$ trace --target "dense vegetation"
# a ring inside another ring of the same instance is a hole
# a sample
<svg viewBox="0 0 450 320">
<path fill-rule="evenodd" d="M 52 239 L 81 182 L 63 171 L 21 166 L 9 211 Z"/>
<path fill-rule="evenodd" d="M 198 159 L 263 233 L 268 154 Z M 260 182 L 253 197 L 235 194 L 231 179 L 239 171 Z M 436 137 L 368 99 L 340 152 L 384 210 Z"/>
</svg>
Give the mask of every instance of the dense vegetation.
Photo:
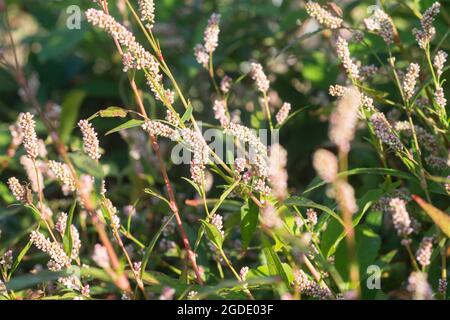
<svg viewBox="0 0 450 320">
<path fill-rule="evenodd" d="M 54 1 L 0 0 L 0 299 L 446 299 L 450 228 L 450 145 L 447 72 L 450 26 L 449 3 L 428 1 L 340 1 L 335 3 L 281 0 L 222 0 L 218 1 L 140 0 Z"/>
</svg>

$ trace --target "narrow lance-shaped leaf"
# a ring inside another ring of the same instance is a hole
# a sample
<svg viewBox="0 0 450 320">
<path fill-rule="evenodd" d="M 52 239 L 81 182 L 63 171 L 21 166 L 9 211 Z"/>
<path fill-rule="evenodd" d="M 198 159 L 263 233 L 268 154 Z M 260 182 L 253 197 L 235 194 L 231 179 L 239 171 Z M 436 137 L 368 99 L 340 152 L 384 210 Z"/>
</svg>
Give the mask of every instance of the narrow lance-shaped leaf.
<svg viewBox="0 0 450 320">
<path fill-rule="evenodd" d="M 241 207 L 241 223 L 242 245 L 244 250 L 247 248 L 254 233 L 256 229 L 258 221 L 259 209 L 257 205 L 253 201 L 249 201 L 249 202 Z"/>
<path fill-rule="evenodd" d="M 135 127 L 140 126 L 145 122 L 142 120 L 132 119 L 112 129 L 105 133 L 105 136 L 123 130 L 129 129 Z"/>
<path fill-rule="evenodd" d="M 450 237 L 450 216 L 432 205 L 428 203 L 417 195 L 412 195 L 413 198 L 419 205 L 430 217 L 434 222 L 447 236 L 448 237 Z"/>
<path fill-rule="evenodd" d="M 201 220 L 201 221 L 205 228 L 208 239 L 219 249 L 221 249 L 223 244 L 224 239 L 222 233 L 215 226 L 204 220 Z"/>
<path fill-rule="evenodd" d="M 69 211 L 67 220 L 66 224 L 66 228 L 64 233 L 63 240 L 64 250 L 66 254 L 70 257 L 71 255 L 73 243 L 71 232 L 71 227 L 73 219 L 73 215 L 75 210 L 77 201 L 75 200 L 72 205 Z"/>
</svg>

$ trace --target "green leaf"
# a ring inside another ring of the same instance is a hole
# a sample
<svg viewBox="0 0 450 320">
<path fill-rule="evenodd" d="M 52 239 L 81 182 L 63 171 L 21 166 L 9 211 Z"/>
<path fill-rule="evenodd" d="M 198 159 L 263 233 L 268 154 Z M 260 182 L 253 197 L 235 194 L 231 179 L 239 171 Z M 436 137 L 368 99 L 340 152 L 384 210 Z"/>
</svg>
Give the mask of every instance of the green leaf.
<svg viewBox="0 0 450 320">
<path fill-rule="evenodd" d="M 22 249 L 14 262 L 12 266 L 8 277 L 12 277 L 11 276 L 17 268 L 23 258 L 31 247 L 33 242 L 29 241 L 26 246 Z"/>
<path fill-rule="evenodd" d="M 105 135 L 107 135 L 123 130 L 129 129 L 135 127 L 140 126 L 145 122 L 142 120 L 132 119 L 128 121 L 108 131 Z"/>
<path fill-rule="evenodd" d="M 208 239 L 219 249 L 221 250 L 223 244 L 224 238 L 222 234 L 218 229 L 218 228 L 205 220 L 201 220 L 202 223 L 205 228 Z"/>
<path fill-rule="evenodd" d="M 127 116 L 128 112 L 128 110 L 126 110 L 120 107 L 115 106 L 111 106 L 107 108 L 99 111 L 100 118 L 101 117 L 118 117 L 123 118 Z"/>
<path fill-rule="evenodd" d="M 188 107 L 185 112 L 181 118 L 181 123 L 185 123 L 191 116 L 193 111 L 193 108 L 191 104 L 189 103 Z"/>
<path fill-rule="evenodd" d="M 13 291 L 17 291 L 25 289 L 34 287 L 35 286 L 49 281 L 53 281 L 59 279 L 57 278 L 68 275 L 64 272 L 55 272 L 46 270 L 35 274 L 27 274 L 12 278 L 6 285 L 7 289 Z"/>
<path fill-rule="evenodd" d="M 157 232 L 153 237 L 146 249 L 145 252 L 144 256 L 142 260 L 141 271 L 141 277 L 142 277 L 145 271 L 148 261 L 155 246 L 159 238 L 163 231 L 169 224 L 172 220 L 175 215 L 173 213 L 166 221 L 165 223 L 161 225 L 161 226 Z"/>
<path fill-rule="evenodd" d="M 242 246 L 244 250 L 246 250 L 255 231 L 257 226 L 258 221 L 259 209 L 257 205 L 253 201 L 249 201 L 241 207 L 241 223 L 240 227 L 242 236 Z"/>
<path fill-rule="evenodd" d="M 78 169 L 84 173 L 91 175 L 100 180 L 104 178 L 103 168 L 102 167 L 99 163 L 95 161 L 85 154 L 80 152 L 73 152 L 75 153 L 70 153 L 69 156 L 72 161 L 77 168 Z"/>
<path fill-rule="evenodd" d="M 68 257 L 71 257 L 71 255 L 73 243 L 71 232 L 71 227 L 73 219 L 73 215 L 76 207 L 77 201 L 75 200 L 72 205 L 69 211 L 67 220 L 66 224 L 66 228 L 63 236 L 63 240 L 64 250 Z"/>
<path fill-rule="evenodd" d="M 284 203 L 289 206 L 297 206 L 302 207 L 315 208 L 327 213 L 334 218 L 343 226 L 344 226 L 344 224 L 342 220 L 337 213 L 325 206 L 316 203 L 308 199 L 303 197 L 298 197 L 297 196 L 286 199 Z"/>
<path fill-rule="evenodd" d="M 86 95 L 85 91 L 77 90 L 72 90 L 65 96 L 62 105 L 62 110 L 61 114 L 59 132 L 62 142 L 67 142 L 76 124 L 80 107 Z"/>
<path fill-rule="evenodd" d="M 323 252 L 325 253 L 326 257 L 330 257 L 336 250 L 341 241 L 346 237 L 346 233 L 342 225 L 338 225 L 334 220 L 328 224 L 327 231 L 324 235 L 321 242 L 321 247 Z M 370 208 L 374 201 L 380 198 L 384 194 L 383 190 L 377 189 L 369 190 L 362 198 L 358 199 L 357 204 L 360 209 L 358 213 L 353 217 L 353 227 L 355 227 L 359 224 L 366 213 Z"/>
<path fill-rule="evenodd" d="M 412 195 L 413 198 L 419 205 L 430 217 L 439 228 L 445 233 L 447 237 L 450 237 L 450 216 L 432 205 L 428 203 L 417 195 Z"/>
<path fill-rule="evenodd" d="M 264 245 L 264 247 L 263 252 L 266 258 L 267 262 L 268 270 L 270 275 L 276 275 L 280 276 L 283 281 L 285 282 L 286 286 L 290 287 L 290 283 L 289 279 L 277 254 L 273 249 L 270 243 L 267 239 L 263 239 Z"/>
</svg>

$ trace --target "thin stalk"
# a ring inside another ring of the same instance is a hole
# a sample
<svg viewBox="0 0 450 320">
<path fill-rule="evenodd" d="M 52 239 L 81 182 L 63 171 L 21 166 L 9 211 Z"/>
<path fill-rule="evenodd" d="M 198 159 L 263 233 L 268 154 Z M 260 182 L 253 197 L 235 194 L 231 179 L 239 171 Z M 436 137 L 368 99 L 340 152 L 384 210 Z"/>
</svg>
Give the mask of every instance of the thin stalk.
<svg viewBox="0 0 450 320">
<path fill-rule="evenodd" d="M 200 272 L 197 265 L 195 255 L 192 250 L 188 239 L 182 223 L 175 197 L 165 166 L 164 162 L 160 153 L 159 145 L 155 137 L 149 134 L 151 142 L 152 147 L 158 159 L 159 167 L 164 179 L 167 192 L 168 192 L 170 203 L 170 207 L 172 211 L 175 215 L 176 220 L 187 254 L 188 258 L 190 261 L 195 274 L 196 274 L 196 279 L 199 284 L 203 284 Z M 148 116 L 146 112 L 135 82 L 134 79 L 129 79 L 130 83 L 132 89 L 137 103 L 141 113 L 146 117 Z M 117 40 L 113 38 L 118 51 L 122 56 L 123 52 Z M 107 5 L 104 7 L 105 13 L 109 14 Z M 127 0 L 127 4 L 133 9 L 131 5 Z M 130 10 L 135 14 L 134 10 Z M 136 20 L 140 20 L 137 16 Z M 163 97 L 164 95 L 160 96 Z"/>
<path fill-rule="evenodd" d="M 263 98 L 264 102 L 263 103 L 265 111 L 269 125 L 269 126 L 271 130 L 275 129 L 273 127 L 271 115 L 270 109 L 268 101 L 267 93 L 265 91 L 263 94 Z"/>
<path fill-rule="evenodd" d="M 242 279 L 234 268 L 224 252 L 223 249 L 219 249 L 222 257 L 233 274 L 239 282 L 242 282 Z M 255 300 L 255 299 L 248 288 L 244 287 L 244 291 L 250 300 Z"/>
</svg>

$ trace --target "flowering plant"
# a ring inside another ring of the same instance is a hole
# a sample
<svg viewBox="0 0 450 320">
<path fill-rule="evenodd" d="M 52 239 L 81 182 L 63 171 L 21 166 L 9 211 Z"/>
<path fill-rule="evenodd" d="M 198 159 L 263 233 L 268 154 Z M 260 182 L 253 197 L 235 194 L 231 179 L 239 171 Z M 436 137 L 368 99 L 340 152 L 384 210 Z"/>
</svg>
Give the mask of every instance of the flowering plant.
<svg viewBox="0 0 450 320">
<path fill-rule="evenodd" d="M 362 21 L 345 16 L 348 8 L 308 1 L 298 4 L 288 3 L 304 21 L 294 23 L 295 36 L 279 35 L 283 42 L 267 64 L 264 53 L 238 62 L 225 58 L 232 45 L 221 46 L 222 26 L 231 17 L 229 11 L 202 19 L 201 40 L 185 52 L 198 79 L 191 84 L 173 64 L 181 57 L 166 55 L 164 30 L 158 29 L 158 4 L 151 0 L 109 2 L 101 0 L 88 2 L 82 33 L 96 50 L 87 52 L 93 56 L 103 44 L 115 53 L 92 63 L 92 78 L 108 69 L 119 70 L 120 96 L 112 107 L 107 96 L 108 106 L 79 113 L 87 92 L 73 89 L 61 104 L 43 99 L 39 81 L 24 68 L 22 43 L 16 43 L 8 6 L 0 1 L 9 46 L 0 59 L 5 73 L 16 82 L 22 110 L 8 128 L 2 170 L 0 225 L 7 235 L 0 238 L 0 297 L 8 299 L 35 298 L 98 299 L 108 297 L 127 299 L 340 299 L 379 298 L 446 299 L 450 228 L 448 210 L 450 190 L 450 140 L 445 87 L 447 33 L 442 34 L 437 22 L 449 24 L 445 10 L 438 2 L 424 9 L 412 1 L 373 7 Z M 415 27 L 410 35 L 396 18 L 397 11 L 407 10 Z M 303 119 L 314 119 L 323 134 L 320 141 L 308 136 L 308 126 Z M 315 143 L 305 154 L 299 154 L 297 137 L 303 135 Z M 297 47 L 309 49 L 314 61 L 296 58 Z M 15 236 L 6 231 L 8 222 L 21 231 Z M 301 71 L 301 80 L 289 73 L 289 68 Z M 295 94 L 307 95 L 302 108 Z M 44 48 L 44 60 L 52 54 Z M 67 45 L 67 38 L 59 46 Z"/>
</svg>

